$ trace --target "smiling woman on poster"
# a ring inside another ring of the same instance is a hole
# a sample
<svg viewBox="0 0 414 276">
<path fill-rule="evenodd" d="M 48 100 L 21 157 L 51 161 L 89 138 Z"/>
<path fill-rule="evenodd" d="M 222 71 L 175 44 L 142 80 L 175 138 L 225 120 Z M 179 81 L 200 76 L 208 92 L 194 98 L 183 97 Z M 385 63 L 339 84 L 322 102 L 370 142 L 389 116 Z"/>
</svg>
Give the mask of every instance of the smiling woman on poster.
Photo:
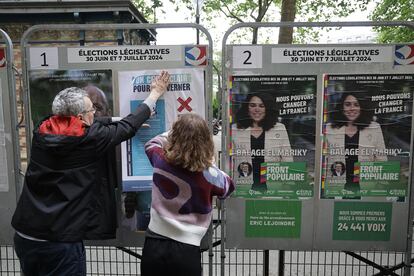
<svg viewBox="0 0 414 276">
<path fill-rule="evenodd" d="M 236 184 L 252 184 L 251 189 L 259 191 L 267 191 L 266 181 L 260 182 L 260 174 L 261 164 L 265 162 L 290 162 L 294 160 L 290 153 L 291 147 L 285 126 L 281 123 L 277 122 L 277 114 L 273 105 L 274 101 L 270 95 L 262 93 L 252 93 L 247 95 L 236 115 L 236 123 L 232 128 L 234 163 L 235 171 L 239 166 L 239 164 L 246 162 L 252 165 L 253 173 L 248 176 L 243 177 L 239 177 L 237 171 L 234 173 Z"/>
<path fill-rule="evenodd" d="M 365 161 L 387 161 L 387 156 L 383 154 L 385 147 L 381 126 L 373 120 L 373 112 L 369 105 L 370 99 L 360 93 L 348 92 L 344 92 L 332 111 L 330 123 L 327 124 L 326 131 L 326 135 L 328 150 L 328 168 L 336 162 L 341 162 L 345 164 L 346 178 L 344 189 L 351 192 L 351 195 L 356 193 L 357 198 L 360 190 L 359 178 L 355 176 L 354 171 L 356 162 Z"/>
</svg>

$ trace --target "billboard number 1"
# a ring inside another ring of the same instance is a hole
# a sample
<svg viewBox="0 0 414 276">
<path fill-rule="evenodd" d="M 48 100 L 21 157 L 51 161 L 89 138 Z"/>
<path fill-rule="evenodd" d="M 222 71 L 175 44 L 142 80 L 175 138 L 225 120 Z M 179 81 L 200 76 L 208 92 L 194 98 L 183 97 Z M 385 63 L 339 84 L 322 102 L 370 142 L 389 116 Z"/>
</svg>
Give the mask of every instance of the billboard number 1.
<svg viewBox="0 0 414 276">
<path fill-rule="evenodd" d="M 31 47 L 30 49 L 29 47 L 30 63 L 30 68 L 31 70 L 42 69 L 59 69 L 58 48 L 54 47 Z"/>
<path fill-rule="evenodd" d="M 44 57 L 43 58 L 43 64 L 40 65 L 42 66 L 48 67 L 49 66 L 46 61 L 46 54 L 44 51 L 40 56 Z"/>
</svg>

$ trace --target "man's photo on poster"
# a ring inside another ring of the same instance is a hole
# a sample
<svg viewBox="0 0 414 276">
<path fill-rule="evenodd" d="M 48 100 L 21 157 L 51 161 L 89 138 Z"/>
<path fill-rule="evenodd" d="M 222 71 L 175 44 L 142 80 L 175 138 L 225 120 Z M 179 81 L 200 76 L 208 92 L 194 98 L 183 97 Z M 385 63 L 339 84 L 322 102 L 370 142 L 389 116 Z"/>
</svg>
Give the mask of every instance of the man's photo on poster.
<svg viewBox="0 0 414 276">
<path fill-rule="evenodd" d="M 246 162 L 241 162 L 238 167 L 237 169 L 239 173 L 239 177 L 247 177 L 251 175 L 252 171 L 252 165 L 250 163 Z"/>
<path fill-rule="evenodd" d="M 345 172 L 345 165 L 344 163 L 340 161 L 335 161 L 331 166 L 331 172 L 333 177 L 343 176 Z"/>
</svg>

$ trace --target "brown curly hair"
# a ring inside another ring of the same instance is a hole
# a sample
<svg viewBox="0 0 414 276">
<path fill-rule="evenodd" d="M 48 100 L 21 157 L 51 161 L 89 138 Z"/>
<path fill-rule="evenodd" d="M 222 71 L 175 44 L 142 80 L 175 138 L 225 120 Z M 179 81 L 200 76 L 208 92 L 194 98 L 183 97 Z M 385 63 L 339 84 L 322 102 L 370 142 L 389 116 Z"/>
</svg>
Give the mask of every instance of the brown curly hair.
<svg viewBox="0 0 414 276">
<path fill-rule="evenodd" d="M 193 172 L 202 171 L 212 165 L 214 152 L 214 143 L 206 121 L 201 117 L 198 114 L 183 114 L 179 118 L 173 125 L 168 137 L 168 142 L 164 148 L 166 161 L 170 163 L 186 169 Z"/>
</svg>

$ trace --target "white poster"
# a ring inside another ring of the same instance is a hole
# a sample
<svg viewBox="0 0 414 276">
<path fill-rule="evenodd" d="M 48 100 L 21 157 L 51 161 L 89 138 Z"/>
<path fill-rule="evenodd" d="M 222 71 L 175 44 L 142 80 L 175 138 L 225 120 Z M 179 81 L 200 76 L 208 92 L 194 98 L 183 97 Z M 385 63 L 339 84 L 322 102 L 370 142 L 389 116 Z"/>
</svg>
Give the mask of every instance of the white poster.
<svg viewBox="0 0 414 276">
<path fill-rule="evenodd" d="M 122 169 L 123 191 L 140 191 L 150 189 L 152 176 L 152 168 L 147 158 L 143 147 L 146 142 L 153 137 L 170 129 L 173 123 L 180 114 L 190 113 L 196 113 L 204 117 L 205 115 L 204 70 L 194 68 L 192 69 L 169 69 L 170 76 L 170 83 L 165 94 L 157 101 L 156 112 L 146 123 L 149 126 L 144 126 L 140 128 L 135 137 L 122 144 Z M 127 71 L 119 72 L 118 76 L 119 84 L 119 92 L 120 114 L 122 117 L 126 116 L 148 97 L 152 80 L 159 74 L 161 70 L 144 70 L 142 71 Z"/>
</svg>

